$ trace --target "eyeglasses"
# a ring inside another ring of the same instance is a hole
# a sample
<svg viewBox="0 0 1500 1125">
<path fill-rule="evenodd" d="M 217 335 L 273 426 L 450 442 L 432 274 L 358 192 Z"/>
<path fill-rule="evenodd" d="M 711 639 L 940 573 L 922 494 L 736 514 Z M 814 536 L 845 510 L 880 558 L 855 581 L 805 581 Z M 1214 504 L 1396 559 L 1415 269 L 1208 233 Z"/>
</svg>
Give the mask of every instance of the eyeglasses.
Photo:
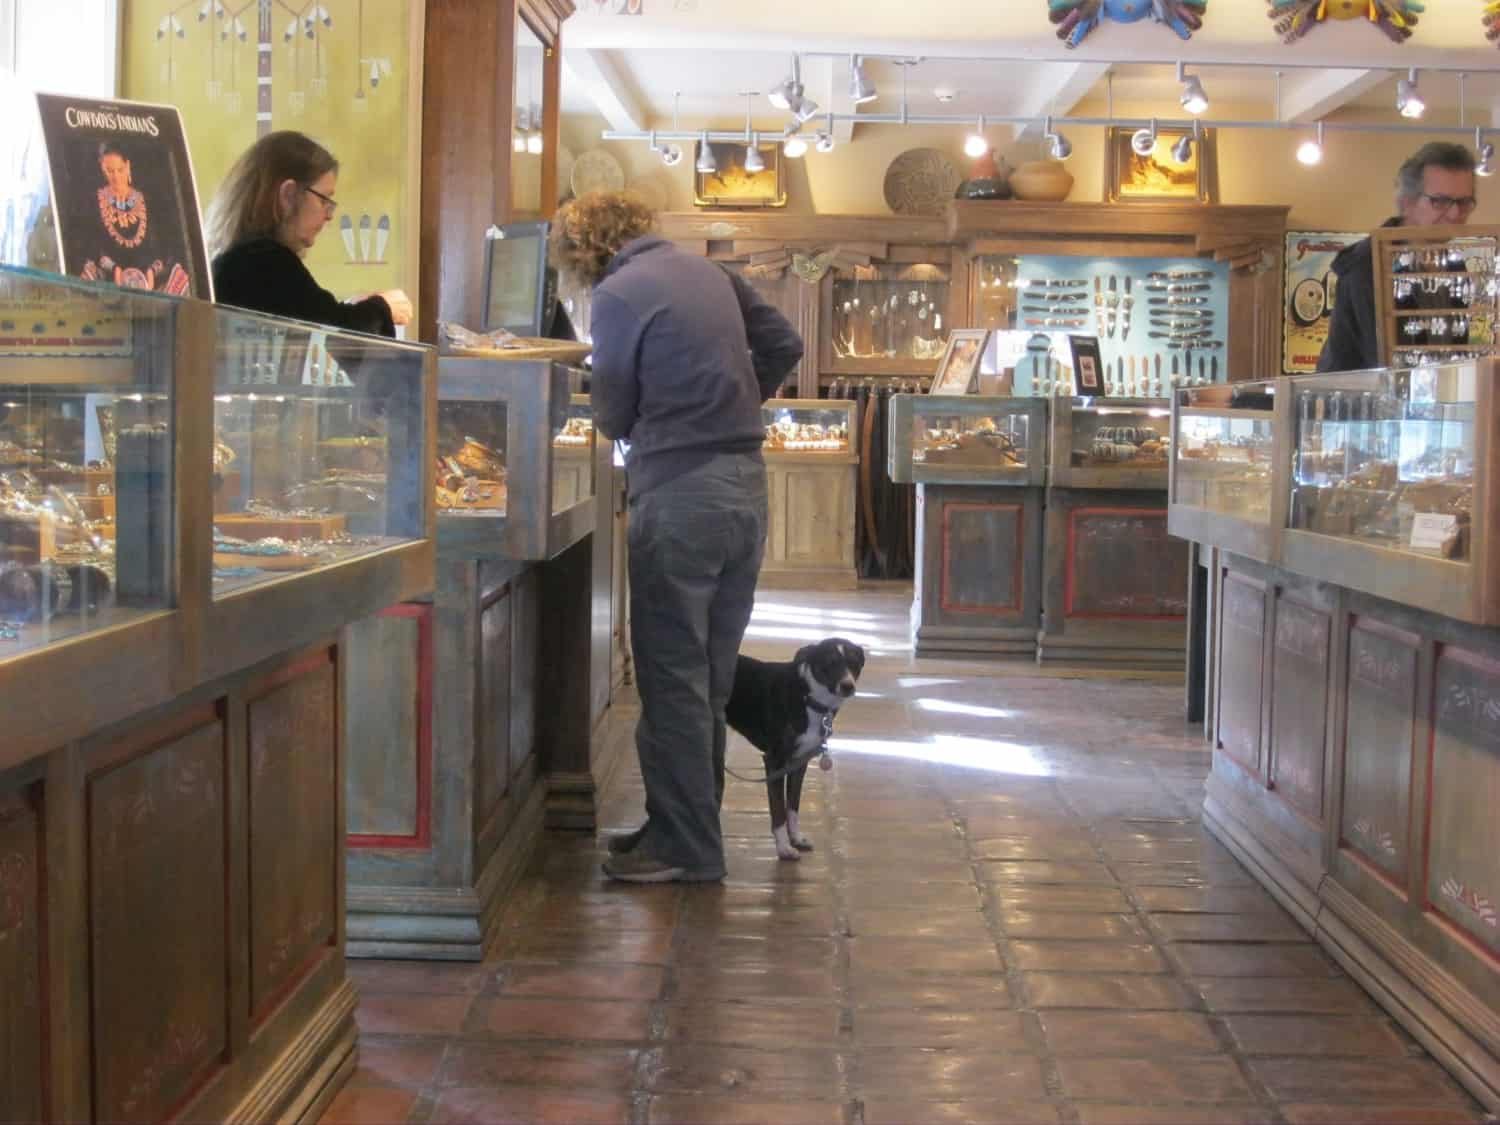
<svg viewBox="0 0 1500 1125">
<path fill-rule="evenodd" d="M 1455 208 L 1461 213 L 1466 214 L 1474 209 L 1477 204 L 1477 200 L 1474 196 L 1456 197 L 1439 194 L 1424 193 L 1419 193 L 1429 201 L 1438 212 L 1443 213 Z"/>
<path fill-rule="evenodd" d="M 309 186 L 304 186 L 304 190 L 317 198 L 323 203 L 325 215 L 330 218 L 336 213 L 338 206 L 338 202 L 329 196 L 324 194 Z"/>
</svg>

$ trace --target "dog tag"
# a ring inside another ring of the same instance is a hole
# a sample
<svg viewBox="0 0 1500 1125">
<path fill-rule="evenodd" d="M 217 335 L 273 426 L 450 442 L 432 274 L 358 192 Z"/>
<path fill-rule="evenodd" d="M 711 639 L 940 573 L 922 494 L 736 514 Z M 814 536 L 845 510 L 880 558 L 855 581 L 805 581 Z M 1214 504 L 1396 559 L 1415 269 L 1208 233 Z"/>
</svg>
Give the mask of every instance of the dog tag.
<svg viewBox="0 0 1500 1125">
<path fill-rule="evenodd" d="M 819 758 L 819 768 L 824 771 L 832 770 L 833 762 L 830 754 L 825 751 Z"/>
</svg>

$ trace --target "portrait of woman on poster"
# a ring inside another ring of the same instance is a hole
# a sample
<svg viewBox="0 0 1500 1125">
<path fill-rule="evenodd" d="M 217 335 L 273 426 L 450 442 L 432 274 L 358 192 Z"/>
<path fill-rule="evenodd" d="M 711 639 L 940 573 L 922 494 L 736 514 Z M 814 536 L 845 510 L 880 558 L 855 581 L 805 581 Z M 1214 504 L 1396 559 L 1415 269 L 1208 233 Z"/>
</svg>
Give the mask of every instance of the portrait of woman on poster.
<svg viewBox="0 0 1500 1125">
<path fill-rule="evenodd" d="M 161 231 L 154 221 L 148 197 L 133 181 L 131 160 L 117 143 L 107 140 L 97 145 L 98 169 L 104 184 L 94 192 L 101 229 L 97 241 L 97 252 L 85 260 L 79 275 L 85 279 L 107 281 L 123 288 L 154 290 L 172 295 L 186 295 L 191 282 L 183 263 L 162 247 Z"/>
</svg>

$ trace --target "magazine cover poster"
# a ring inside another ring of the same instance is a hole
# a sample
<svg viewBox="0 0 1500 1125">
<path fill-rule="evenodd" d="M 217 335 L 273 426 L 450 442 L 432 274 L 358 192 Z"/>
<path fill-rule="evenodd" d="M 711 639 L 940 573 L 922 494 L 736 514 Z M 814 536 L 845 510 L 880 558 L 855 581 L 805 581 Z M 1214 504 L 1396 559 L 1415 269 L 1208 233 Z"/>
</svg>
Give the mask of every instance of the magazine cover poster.
<svg viewBox="0 0 1500 1125">
<path fill-rule="evenodd" d="M 1284 257 L 1283 374 L 1313 373 L 1328 335 L 1337 282 L 1332 269 L 1333 258 L 1343 249 L 1367 236 L 1362 233 L 1340 232 L 1287 232 Z"/>
<path fill-rule="evenodd" d="M 211 300 L 211 283 L 193 174 L 180 117 L 176 107 L 38 93 L 37 99 L 48 160 L 63 274 L 132 288 Z"/>
</svg>

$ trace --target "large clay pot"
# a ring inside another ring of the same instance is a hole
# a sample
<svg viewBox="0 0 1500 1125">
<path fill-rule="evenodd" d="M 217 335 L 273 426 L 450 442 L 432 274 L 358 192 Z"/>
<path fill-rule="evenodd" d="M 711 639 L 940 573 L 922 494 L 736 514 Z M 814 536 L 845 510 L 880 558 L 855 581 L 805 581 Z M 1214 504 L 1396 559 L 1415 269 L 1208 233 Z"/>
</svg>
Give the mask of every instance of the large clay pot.
<svg viewBox="0 0 1500 1125">
<path fill-rule="evenodd" d="M 1010 175 L 1010 186 L 1017 200 L 1053 202 L 1064 200 L 1072 189 L 1074 178 L 1062 163 L 1054 160 L 1041 160 L 1024 163 Z"/>
</svg>

